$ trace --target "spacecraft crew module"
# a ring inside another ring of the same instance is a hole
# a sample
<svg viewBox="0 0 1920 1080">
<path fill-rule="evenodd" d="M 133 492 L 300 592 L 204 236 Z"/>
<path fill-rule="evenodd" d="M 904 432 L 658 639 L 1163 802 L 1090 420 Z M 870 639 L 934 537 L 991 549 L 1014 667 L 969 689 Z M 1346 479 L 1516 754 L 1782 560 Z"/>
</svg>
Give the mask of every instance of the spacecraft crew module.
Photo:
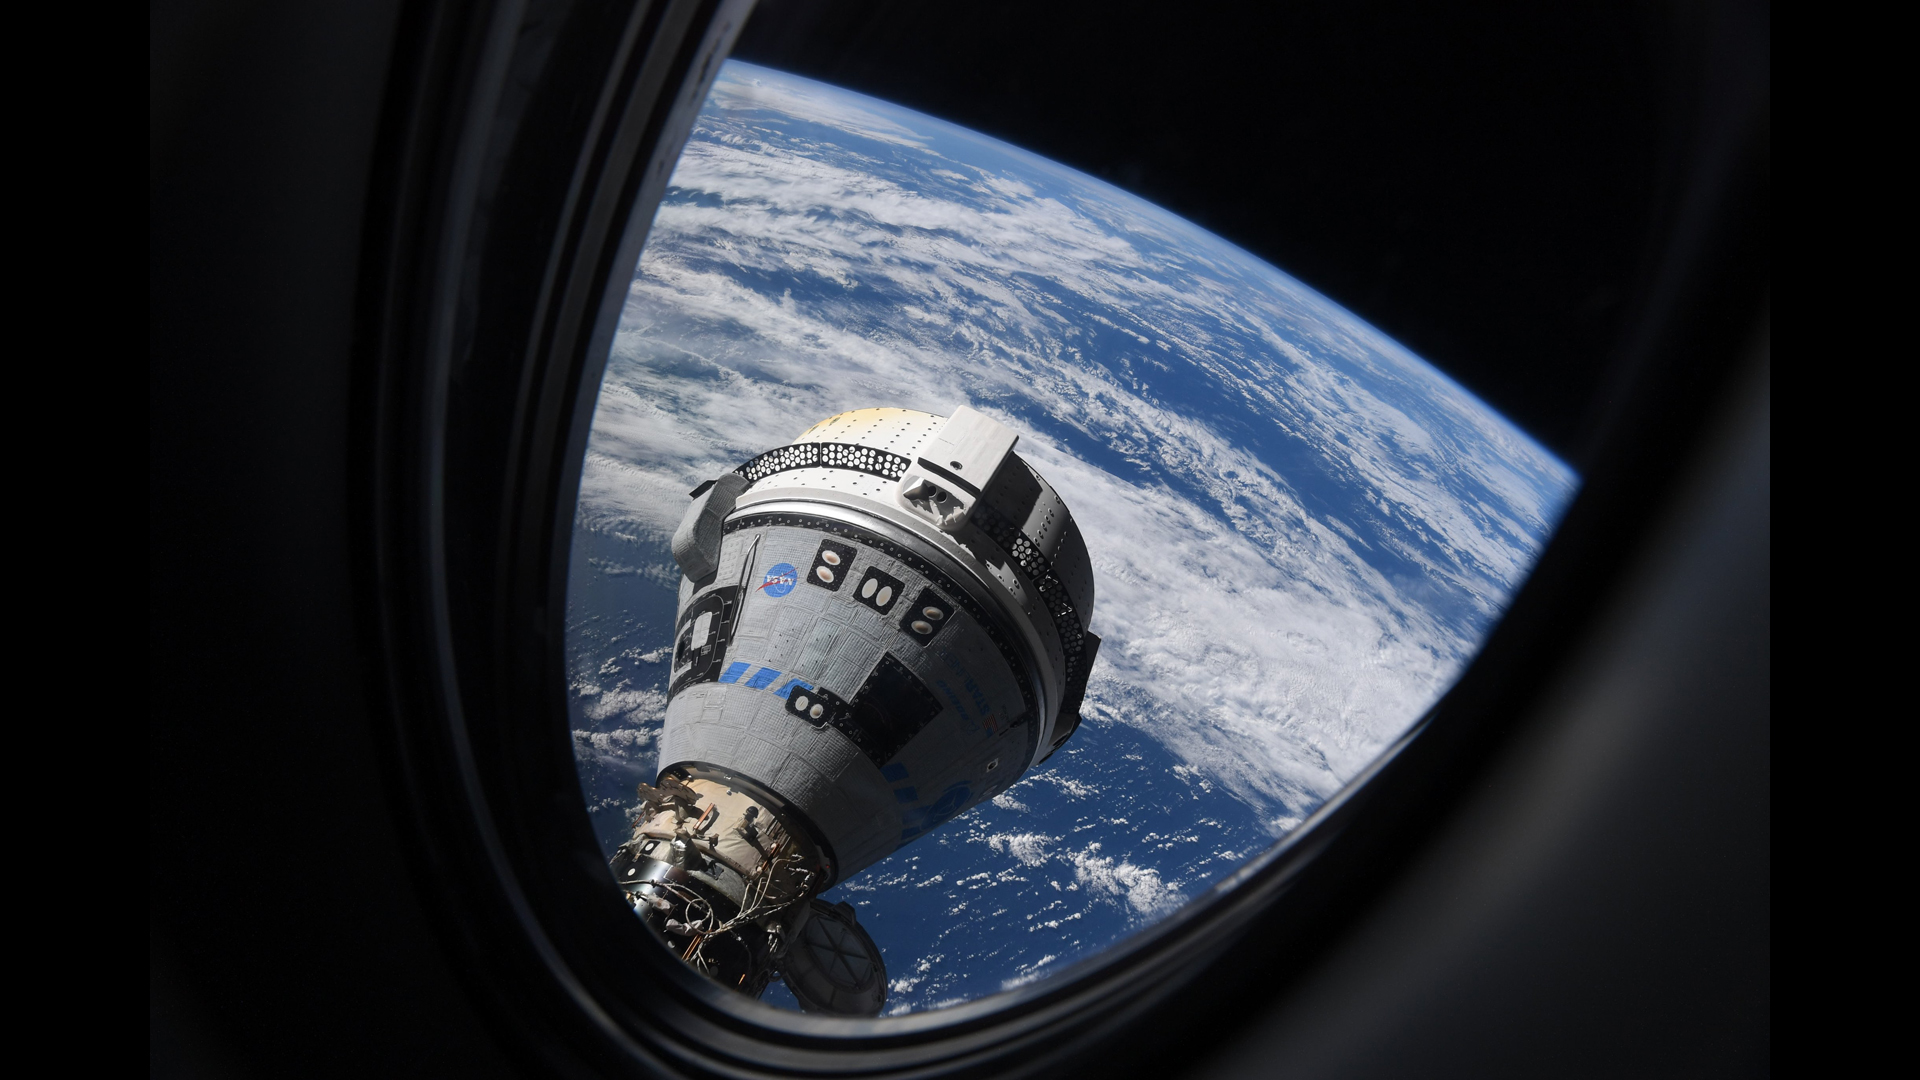
<svg viewBox="0 0 1920 1080">
<path fill-rule="evenodd" d="M 758 997 L 777 972 L 807 1011 L 876 1016 L 888 987 L 879 951 L 846 904 L 829 905 L 816 895 L 1011 785 L 1071 737 L 1099 640 L 1089 630 L 1095 592 L 1087 546 L 1054 487 L 1013 452 L 1017 433 L 969 407 L 949 418 L 890 407 L 840 413 L 698 488 L 671 544 L 682 578 L 657 780 L 640 786 L 642 803 L 631 838 L 614 854 L 610 868 L 636 910 L 682 959 L 722 984 Z"/>
</svg>

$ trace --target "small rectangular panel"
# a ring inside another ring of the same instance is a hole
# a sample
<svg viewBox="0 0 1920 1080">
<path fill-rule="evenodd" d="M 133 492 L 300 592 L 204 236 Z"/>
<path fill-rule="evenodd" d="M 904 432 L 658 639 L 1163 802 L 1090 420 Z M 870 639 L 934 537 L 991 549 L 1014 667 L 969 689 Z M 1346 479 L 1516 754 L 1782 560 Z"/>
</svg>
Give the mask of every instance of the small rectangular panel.
<svg viewBox="0 0 1920 1080">
<path fill-rule="evenodd" d="M 856 743 L 876 765 L 885 765 L 916 735 L 941 713 L 943 706 L 930 689 L 903 663 L 889 653 L 883 655 L 851 701 L 846 721 L 834 725 Z"/>
<path fill-rule="evenodd" d="M 794 670 L 818 673 L 825 670 L 830 658 L 834 655 L 836 642 L 843 626 L 831 618 L 822 616 L 816 620 L 802 646 L 790 663 Z"/>
<path fill-rule="evenodd" d="M 918 462 L 975 495 L 986 488 L 1017 442 L 1017 433 L 982 413 L 963 405 L 954 411 L 942 427 L 921 448 Z"/>
<path fill-rule="evenodd" d="M 930 588 L 923 588 L 918 597 L 903 612 L 899 622 L 900 629 L 911 638 L 923 646 L 932 641 L 951 620 L 954 613 L 954 606 Z"/>
<path fill-rule="evenodd" d="M 964 405 L 955 411 L 922 447 L 913 464 L 903 474 L 896 490 L 896 501 L 905 508 L 925 516 L 946 532 L 956 533 L 966 524 L 975 504 L 1011 455 L 1019 436 L 1009 428 Z"/>
<path fill-rule="evenodd" d="M 691 683 L 712 681 L 718 678 L 727 649 L 733 638 L 739 607 L 740 589 L 729 586 L 712 590 L 689 606 L 680 618 L 671 668 L 669 697 Z"/>
<path fill-rule="evenodd" d="M 832 540 L 823 540 L 806 575 L 807 583 L 837 592 L 852 569 L 855 551 L 852 546 Z"/>
<path fill-rule="evenodd" d="M 816 728 L 832 722 L 837 726 L 845 720 L 848 710 L 846 702 L 831 692 L 819 687 L 796 687 L 787 697 L 786 711 L 805 720 Z"/>
<path fill-rule="evenodd" d="M 886 615 L 898 601 L 904 586 L 900 580 L 874 567 L 869 567 L 864 573 L 860 585 L 854 594 L 856 601 Z"/>
</svg>

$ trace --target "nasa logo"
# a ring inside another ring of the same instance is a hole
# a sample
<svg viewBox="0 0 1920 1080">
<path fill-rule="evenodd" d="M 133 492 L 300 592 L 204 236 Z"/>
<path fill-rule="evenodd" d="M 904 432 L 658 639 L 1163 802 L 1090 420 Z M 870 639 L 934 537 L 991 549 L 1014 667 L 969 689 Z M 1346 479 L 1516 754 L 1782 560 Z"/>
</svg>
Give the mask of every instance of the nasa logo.
<svg viewBox="0 0 1920 1080">
<path fill-rule="evenodd" d="M 784 562 L 767 569 L 762 585 L 758 588 L 771 597 L 784 597 L 794 589 L 798 579 L 797 571 L 793 565 Z"/>
</svg>

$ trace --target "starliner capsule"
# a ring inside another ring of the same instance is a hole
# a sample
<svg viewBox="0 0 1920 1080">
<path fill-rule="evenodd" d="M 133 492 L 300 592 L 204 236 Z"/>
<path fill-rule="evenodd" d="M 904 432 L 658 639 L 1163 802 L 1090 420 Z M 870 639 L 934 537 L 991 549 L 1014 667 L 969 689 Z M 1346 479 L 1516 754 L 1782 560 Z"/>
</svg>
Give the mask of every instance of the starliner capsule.
<svg viewBox="0 0 1920 1080">
<path fill-rule="evenodd" d="M 879 951 L 845 904 L 829 905 L 816 896 L 1011 785 L 1072 736 L 1099 639 L 1089 632 L 1095 587 L 1085 542 L 1060 496 L 1015 450 L 1016 432 L 964 406 L 948 417 L 888 407 L 838 414 L 698 488 L 671 545 L 682 578 L 657 779 L 644 785 L 634 833 L 612 858 L 613 873 L 641 915 L 686 962 L 724 984 L 757 996 L 777 973 L 808 1011 L 875 1016 L 885 1003 L 887 983 Z"/>
</svg>

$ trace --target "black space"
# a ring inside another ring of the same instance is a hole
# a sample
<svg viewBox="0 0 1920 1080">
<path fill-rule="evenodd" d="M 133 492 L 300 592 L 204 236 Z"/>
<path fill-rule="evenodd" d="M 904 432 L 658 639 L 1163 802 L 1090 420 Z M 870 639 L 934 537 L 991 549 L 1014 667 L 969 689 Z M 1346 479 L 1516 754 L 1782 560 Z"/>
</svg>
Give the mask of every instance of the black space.
<svg viewBox="0 0 1920 1080">
<path fill-rule="evenodd" d="M 1135 2 L 877 2 L 873 0 L 762 0 L 733 55 L 880 97 L 982 131 L 1106 179 L 1229 238 L 1348 306 L 1463 382 L 1565 457 L 1583 458 L 1592 410 L 1657 214 L 1663 151 L 1661 24 L 1630 5 L 1498 3 L 1435 5 L 1406 0 L 1167 6 Z"/>
</svg>

